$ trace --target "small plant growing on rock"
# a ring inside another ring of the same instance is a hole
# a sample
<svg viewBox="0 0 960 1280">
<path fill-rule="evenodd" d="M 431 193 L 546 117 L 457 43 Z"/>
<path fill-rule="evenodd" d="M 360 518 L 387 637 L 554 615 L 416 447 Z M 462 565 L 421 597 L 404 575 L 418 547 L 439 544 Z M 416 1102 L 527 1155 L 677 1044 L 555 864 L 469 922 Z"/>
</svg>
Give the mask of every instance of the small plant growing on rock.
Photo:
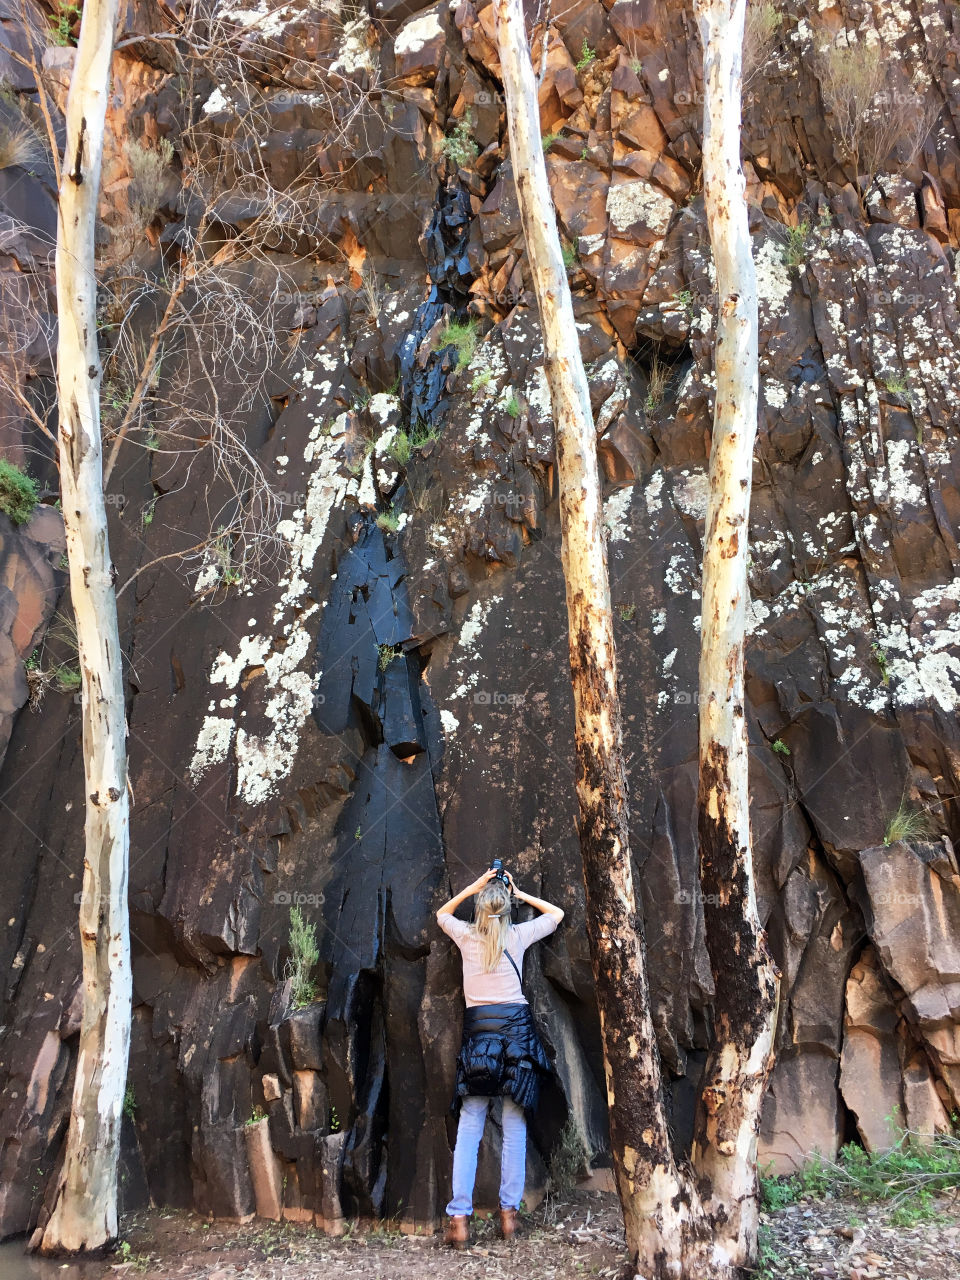
<svg viewBox="0 0 960 1280">
<path fill-rule="evenodd" d="M 883 845 L 888 846 L 899 841 L 910 841 L 932 835 L 934 829 L 929 813 L 922 809 L 912 807 L 903 799 L 888 823 L 883 840 Z"/>
<path fill-rule="evenodd" d="M 399 515 L 392 506 L 389 510 L 379 513 L 376 519 L 376 525 L 384 532 L 396 533 L 399 529 Z"/>
<path fill-rule="evenodd" d="M 82 677 L 79 670 L 67 664 L 61 664 L 54 671 L 54 683 L 60 692 L 70 693 L 75 692 L 81 687 Z"/>
<path fill-rule="evenodd" d="M 562 1197 L 569 1194 L 573 1189 L 578 1179 L 588 1173 L 591 1156 L 578 1126 L 573 1116 L 569 1115 L 552 1150 L 549 1163 L 549 1170 L 551 1194 Z"/>
<path fill-rule="evenodd" d="M 580 56 L 576 64 L 576 70 L 581 72 L 587 69 L 596 59 L 596 52 L 588 44 L 585 38 L 583 38 Z"/>
<path fill-rule="evenodd" d="M 889 673 L 888 660 L 885 651 L 879 643 L 875 641 L 871 645 L 871 653 L 875 660 L 880 671 L 882 683 L 885 685 L 889 685 Z"/>
<path fill-rule="evenodd" d="M 290 911 L 290 933 L 289 938 L 291 953 L 287 963 L 285 975 L 290 981 L 290 1000 L 293 1008 L 300 1008 L 313 1002 L 316 997 L 316 987 L 311 976 L 319 957 L 319 949 L 316 938 L 315 926 L 305 920 L 299 908 L 293 905 Z"/>
<path fill-rule="evenodd" d="M 578 250 L 576 243 L 562 244 L 562 256 L 565 267 L 569 270 L 573 268 L 579 264 Z"/>
<path fill-rule="evenodd" d="M 692 290 L 685 289 L 678 292 L 676 296 L 676 301 L 682 308 L 688 317 L 692 318 L 694 311 Z"/>
<path fill-rule="evenodd" d="M 63 0 L 59 0 L 50 19 L 51 25 L 49 35 L 53 44 L 61 46 L 69 46 L 73 41 L 71 31 L 81 14 L 80 6 L 75 3 L 67 3 Z"/>
<path fill-rule="evenodd" d="M 636 603 L 618 605 L 618 611 L 620 618 L 624 621 L 632 621 L 635 617 L 637 611 L 637 607 Z"/>
<path fill-rule="evenodd" d="M 504 407 L 506 414 L 514 419 L 519 417 L 521 411 L 520 400 L 514 392 L 507 401 Z"/>
<path fill-rule="evenodd" d="M 455 347 L 457 354 L 457 371 L 463 371 L 471 362 L 475 353 L 478 336 L 477 321 L 469 320 L 465 322 L 449 321 L 440 334 L 439 343 L 440 348 L 451 346 Z"/>
<path fill-rule="evenodd" d="M 791 754 L 790 750 L 782 740 L 778 738 L 773 741 L 772 746 L 773 751 L 779 755 L 788 756 Z"/>
<path fill-rule="evenodd" d="M 893 375 L 883 380 L 883 386 L 890 393 L 902 396 L 911 407 L 913 403 L 913 393 L 908 379 L 901 375 Z"/>
<path fill-rule="evenodd" d="M 245 1123 L 248 1126 L 254 1125 L 267 1118 L 267 1114 L 263 1108 L 259 1105 L 255 1105 L 252 1110 L 250 1117 Z"/>
<path fill-rule="evenodd" d="M 400 429 L 396 432 L 387 449 L 387 455 L 400 466 L 406 466 L 413 452 L 413 445 L 410 435 L 404 430 Z"/>
<path fill-rule="evenodd" d="M 24 524 L 31 518 L 39 500 L 36 482 L 16 465 L 0 457 L 0 510 L 17 526 Z"/>
<path fill-rule="evenodd" d="M 402 656 L 402 650 L 400 646 L 395 646 L 381 643 L 378 647 L 378 667 L 381 672 L 385 671 L 394 660 Z"/>
<path fill-rule="evenodd" d="M 553 144 L 562 136 L 560 132 L 549 132 L 541 136 L 543 137 L 541 139 L 543 152 L 546 153 Z"/>
<path fill-rule="evenodd" d="M 809 221 L 804 220 L 795 227 L 786 228 L 786 240 L 782 250 L 783 261 L 786 266 L 792 268 L 798 268 L 806 261 L 807 243 L 811 228 Z"/>
<path fill-rule="evenodd" d="M 491 369 L 482 369 L 474 378 L 471 384 L 471 392 L 476 393 L 488 387 L 493 380 L 493 373 Z"/>
<path fill-rule="evenodd" d="M 132 1087 L 127 1086 L 124 1095 L 122 1107 L 123 1114 L 132 1122 L 135 1118 L 135 1114 L 137 1105 Z"/>
<path fill-rule="evenodd" d="M 467 167 L 479 156 L 479 148 L 472 136 L 472 120 L 469 113 L 458 121 L 452 130 L 444 139 L 440 145 L 441 154 L 461 168 Z"/>
</svg>

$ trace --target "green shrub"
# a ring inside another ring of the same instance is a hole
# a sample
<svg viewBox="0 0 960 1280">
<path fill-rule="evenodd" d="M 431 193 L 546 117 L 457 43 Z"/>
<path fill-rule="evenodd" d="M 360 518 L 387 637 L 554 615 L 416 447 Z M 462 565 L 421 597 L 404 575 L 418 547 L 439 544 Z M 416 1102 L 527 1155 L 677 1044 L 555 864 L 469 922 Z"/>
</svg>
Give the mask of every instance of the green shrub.
<svg viewBox="0 0 960 1280">
<path fill-rule="evenodd" d="M 39 500 L 36 482 L 20 468 L 4 459 L 0 458 L 0 510 L 16 525 L 22 525 L 30 519 Z"/>
<path fill-rule="evenodd" d="M 55 45 L 68 46 L 72 41 L 71 29 L 81 15 L 81 10 L 79 5 L 75 3 L 67 3 L 63 0 L 57 0 L 54 13 L 50 18 L 49 37 Z"/>
<path fill-rule="evenodd" d="M 803 264 L 806 258 L 808 240 L 811 228 L 809 221 L 805 220 L 794 227 L 786 227 L 786 241 L 782 250 L 783 261 L 787 267 L 798 267 Z"/>
<path fill-rule="evenodd" d="M 290 911 L 290 932 L 289 939 L 291 954 L 286 966 L 286 976 L 291 982 L 291 1003 L 294 1008 L 299 1008 L 313 1002 L 316 997 L 316 987 L 311 975 L 319 957 L 319 949 L 316 938 L 315 926 L 305 920 L 299 908 L 293 905 Z"/>
<path fill-rule="evenodd" d="M 461 168 L 469 166 L 479 155 L 479 148 L 471 134 L 472 124 L 471 116 L 467 114 L 460 120 L 443 140 L 440 145 L 441 154 Z"/>
<path fill-rule="evenodd" d="M 827 1195 L 858 1200 L 865 1203 L 884 1201 L 892 1206 L 891 1220 L 897 1225 L 907 1226 L 935 1217 L 939 1211 L 936 1199 L 938 1193 L 955 1190 L 960 1182 L 960 1136 L 940 1135 L 932 1139 L 902 1130 L 896 1142 L 886 1151 L 868 1152 L 858 1145 L 848 1144 L 841 1149 L 835 1162 L 818 1155 L 797 1174 L 779 1178 L 760 1175 L 761 1207 L 768 1212 L 788 1207 L 803 1198 L 820 1199 Z"/>
<path fill-rule="evenodd" d="M 588 44 L 585 37 L 582 42 L 581 53 L 579 58 L 575 65 L 578 71 L 582 71 L 588 68 L 596 59 L 596 52 Z"/>
<path fill-rule="evenodd" d="M 591 1156 L 578 1126 L 573 1116 L 569 1115 L 552 1150 L 549 1163 L 549 1174 L 552 1194 L 561 1196 L 569 1194 L 573 1189 L 578 1179 L 588 1173 Z"/>
</svg>

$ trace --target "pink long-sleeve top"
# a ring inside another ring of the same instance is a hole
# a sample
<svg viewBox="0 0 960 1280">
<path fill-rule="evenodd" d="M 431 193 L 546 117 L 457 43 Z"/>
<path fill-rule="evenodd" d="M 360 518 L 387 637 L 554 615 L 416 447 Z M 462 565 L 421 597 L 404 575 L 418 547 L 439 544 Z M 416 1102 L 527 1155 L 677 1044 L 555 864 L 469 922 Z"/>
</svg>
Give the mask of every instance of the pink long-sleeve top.
<svg viewBox="0 0 960 1280">
<path fill-rule="evenodd" d="M 463 971 L 463 986 L 466 1005 L 470 1007 L 479 1005 L 503 1003 L 527 1003 L 518 977 L 506 955 L 502 955 L 496 970 L 484 972 L 482 966 L 482 944 L 471 925 L 446 912 L 439 912 L 436 917 L 440 928 L 452 938 L 461 952 Z M 506 948 L 522 975 L 524 953 L 529 946 L 554 932 L 558 922 L 548 914 L 544 913 L 532 920 L 510 926 Z"/>
</svg>

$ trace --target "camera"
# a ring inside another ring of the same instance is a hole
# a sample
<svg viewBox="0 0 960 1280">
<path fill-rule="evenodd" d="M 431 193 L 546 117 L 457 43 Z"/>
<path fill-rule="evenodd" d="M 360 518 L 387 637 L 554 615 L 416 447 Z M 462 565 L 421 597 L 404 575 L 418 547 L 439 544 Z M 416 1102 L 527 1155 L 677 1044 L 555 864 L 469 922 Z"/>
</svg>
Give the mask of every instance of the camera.
<svg viewBox="0 0 960 1280">
<path fill-rule="evenodd" d="M 499 880 L 509 888 L 509 881 L 506 874 L 503 869 L 503 862 L 499 859 L 495 859 L 491 864 L 490 869 L 496 873 L 493 878 Z"/>
</svg>

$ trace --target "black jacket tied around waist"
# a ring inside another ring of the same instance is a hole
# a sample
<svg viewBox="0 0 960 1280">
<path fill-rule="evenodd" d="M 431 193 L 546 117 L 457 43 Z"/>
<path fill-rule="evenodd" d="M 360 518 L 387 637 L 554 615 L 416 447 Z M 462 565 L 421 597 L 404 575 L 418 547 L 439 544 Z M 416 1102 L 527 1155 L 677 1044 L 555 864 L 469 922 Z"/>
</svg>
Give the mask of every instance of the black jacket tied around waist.
<svg viewBox="0 0 960 1280">
<path fill-rule="evenodd" d="M 462 1097 L 469 1096 L 511 1096 L 517 1105 L 533 1110 L 538 1099 L 541 1073 L 549 1074 L 551 1066 L 535 1029 L 529 1005 L 524 1003 L 502 1003 L 468 1007 L 465 1012 L 461 1047 L 457 1062 L 455 1108 Z"/>
</svg>

